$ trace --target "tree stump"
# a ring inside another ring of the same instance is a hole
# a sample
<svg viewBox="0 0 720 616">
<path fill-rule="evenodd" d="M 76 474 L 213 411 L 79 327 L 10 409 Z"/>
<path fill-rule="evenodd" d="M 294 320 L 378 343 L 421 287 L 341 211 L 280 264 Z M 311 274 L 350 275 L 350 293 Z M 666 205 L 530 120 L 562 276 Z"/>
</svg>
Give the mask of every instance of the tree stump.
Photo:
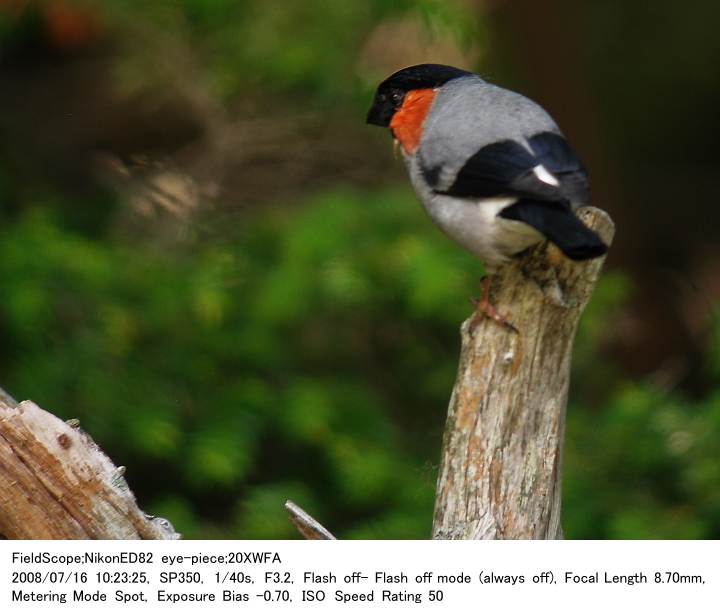
<svg viewBox="0 0 720 616">
<path fill-rule="evenodd" d="M 561 539 L 560 513 L 562 449 L 572 346 L 580 316 L 591 295 L 604 259 L 579 262 L 568 261 L 553 245 L 540 245 L 496 275 L 491 290 L 491 302 L 518 328 L 518 334 L 485 318 L 472 330 L 470 318 L 461 327 L 462 343 L 458 374 L 449 405 L 436 498 L 433 529 L 434 539 Z M 579 216 L 610 245 L 615 227 L 605 211 L 584 207 Z"/>
</svg>

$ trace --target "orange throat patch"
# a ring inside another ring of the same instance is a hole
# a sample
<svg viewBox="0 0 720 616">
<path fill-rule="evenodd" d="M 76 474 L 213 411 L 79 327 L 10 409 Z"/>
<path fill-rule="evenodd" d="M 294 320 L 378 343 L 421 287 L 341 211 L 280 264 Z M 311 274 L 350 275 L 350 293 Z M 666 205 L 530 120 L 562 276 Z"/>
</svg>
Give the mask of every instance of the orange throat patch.
<svg viewBox="0 0 720 616">
<path fill-rule="evenodd" d="M 422 126 L 436 93 L 434 89 L 423 89 L 407 92 L 402 105 L 394 114 L 389 125 L 395 138 L 400 144 L 407 155 L 412 154 L 418 146 L 422 135 Z"/>
</svg>

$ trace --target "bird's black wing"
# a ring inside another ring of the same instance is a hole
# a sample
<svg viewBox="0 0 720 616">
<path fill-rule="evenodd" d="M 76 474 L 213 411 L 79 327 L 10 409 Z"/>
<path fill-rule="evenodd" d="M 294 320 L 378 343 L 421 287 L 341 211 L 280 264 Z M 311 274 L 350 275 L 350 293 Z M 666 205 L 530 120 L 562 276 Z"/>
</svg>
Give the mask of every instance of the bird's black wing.
<svg viewBox="0 0 720 616">
<path fill-rule="evenodd" d="M 585 204 L 589 202 L 587 176 L 582 165 L 562 136 L 551 132 L 543 132 L 530 137 L 527 141 L 532 151 L 517 141 L 505 140 L 483 147 L 467 160 L 449 187 L 443 190 L 435 188 L 438 193 L 459 197 L 477 198 L 513 195 L 538 201 L 559 202 Z M 543 182 L 534 171 L 538 164 L 542 166 L 558 180 L 558 186 Z M 425 170 L 425 178 L 433 187 L 437 187 L 440 169 Z"/>
</svg>

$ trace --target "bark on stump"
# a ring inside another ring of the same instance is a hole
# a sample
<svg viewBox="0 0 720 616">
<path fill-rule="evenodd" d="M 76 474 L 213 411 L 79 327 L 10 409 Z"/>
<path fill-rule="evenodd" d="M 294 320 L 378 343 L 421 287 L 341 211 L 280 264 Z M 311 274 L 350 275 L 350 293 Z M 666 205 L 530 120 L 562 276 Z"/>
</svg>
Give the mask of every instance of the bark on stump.
<svg viewBox="0 0 720 616">
<path fill-rule="evenodd" d="M 87 434 L 78 428 L 75 421 L 65 422 L 28 401 L 18 404 L 0 389 L 0 537 L 8 539 L 175 539 L 180 537 L 166 520 L 146 515 L 138 507 L 134 497 L 123 477 L 124 468 L 115 466 Z"/>
<path fill-rule="evenodd" d="M 520 330 L 517 334 L 485 318 L 471 332 L 469 319 L 462 325 L 462 347 L 457 378 L 450 402 L 437 487 L 433 532 L 434 539 L 561 539 L 560 516 L 560 487 L 563 438 L 572 346 L 580 316 L 591 295 L 604 259 L 576 263 L 566 259 L 551 244 L 536 248 L 496 276 L 491 289 L 492 303 Z M 610 245 L 615 227 L 608 215 L 597 208 L 583 208 L 579 216 Z"/>
</svg>

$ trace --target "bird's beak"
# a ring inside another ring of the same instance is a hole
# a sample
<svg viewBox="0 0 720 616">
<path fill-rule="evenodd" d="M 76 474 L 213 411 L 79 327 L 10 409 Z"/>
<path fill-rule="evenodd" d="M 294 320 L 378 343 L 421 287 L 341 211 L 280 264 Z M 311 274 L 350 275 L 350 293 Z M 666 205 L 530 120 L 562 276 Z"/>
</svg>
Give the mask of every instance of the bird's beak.
<svg viewBox="0 0 720 616">
<path fill-rule="evenodd" d="M 386 127 L 388 126 L 387 120 L 383 117 L 384 115 L 377 105 L 373 105 L 370 109 L 367 115 L 366 123 L 369 124 Z"/>
</svg>

